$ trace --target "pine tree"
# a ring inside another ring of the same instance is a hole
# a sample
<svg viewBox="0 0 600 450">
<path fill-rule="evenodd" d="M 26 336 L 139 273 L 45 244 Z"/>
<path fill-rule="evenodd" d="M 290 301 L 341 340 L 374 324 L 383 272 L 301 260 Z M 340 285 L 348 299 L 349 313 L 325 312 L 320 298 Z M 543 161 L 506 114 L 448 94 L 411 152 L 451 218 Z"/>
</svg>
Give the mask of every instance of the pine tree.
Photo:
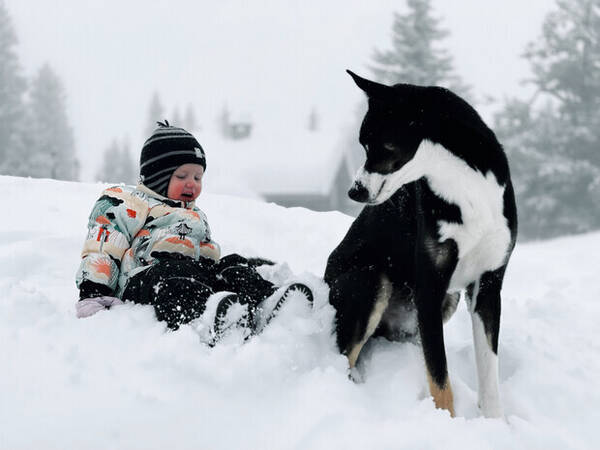
<svg viewBox="0 0 600 450">
<path fill-rule="evenodd" d="M 199 128 L 193 106 L 190 102 L 187 107 L 186 110 L 183 125 L 184 129 L 190 132 L 198 131 Z"/>
<path fill-rule="evenodd" d="M 404 83 L 423 85 L 438 85 L 450 88 L 459 94 L 467 96 L 469 89 L 454 72 L 452 55 L 439 44 L 450 34 L 440 26 L 440 20 L 433 16 L 431 0 L 407 0 L 408 12 L 402 15 L 395 12 L 392 30 L 392 49 L 384 51 L 376 50 L 373 57 L 374 63 L 371 67 L 378 81 L 389 84 Z"/>
<path fill-rule="evenodd" d="M 580 134 L 576 150 L 580 157 L 595 159 L 599 164 L 600 153 L 596 146 L 600 131 L 600 0 L 557 0 L 557 10 L 549 13 L 544 22 L 541 38 L 529 44 L 524 55 L 529 62 L 534 75 L 531 81 L 537 89 L 537 93 L 552 98 L 558 106 L 558 115 L 569 124 L 574 133 Z"/>
<path fill-rule="evenodd" d="M 97 181 L 110 183 L 112 182 L 117 183 L 121 182 L 120 176 L 117 172 L 119 171 L 119 163 L 121 156 L 121 151 L 117 139 L 113 139 L 107 148 L 104 150 L 101 165 L 95 177 Z"/>
<path fill-rule="evenodd" d="M 600 227 L 600 0 L 560 0 L 556 2 L 557 9 L 546 16 L 543 26 L 541 37 L 527 46 L 524 56 L 531 65 L 533 76 L 529 81 L 537 88 L 534 97 L 528 101 L 510 99 L 496 118 L 496 131 L 506 149 L 511 166 L 519 210 L 520 235 L 525 238 L 545 238 L 573 232 L 583 232 Z"/>
<path fill-rule="evenodd" d="M 22 160 L 26 165 L 20 169 L 21 174 L 25 175 L 65 180 L 78 180 L 79 164 L 76 155 L 73 134 L 67 118 L 66 107 L 66 96 L 60 80 L 49 65 L 45 64 L 40 69 L 33 80 L 30 95 L 29 107 L 28 146 L 22 156 Z"/>
<path fill-rule="evenodd" d="M 318 131 L 320 127 L 320 118 L 316 110 L 317 109 L 313 107 L 310 112 L 309 114 L 307 127 L 309 131 L 314 132 Z"/>
<path fill-rule="evenodd" d="M 24 147 L 23 139 L 25 135 L 24 129 L 26 112 L 23 101 L 23 96 L 26 90 L 26 80 L 21 74 L 21 69 L 15 49 L 17 42 L 17 37 L 4 2 L 0 0 L 0 174 L 15 174 L 15 168 L 11 166 L 16 162 Z"/>
<path fill-rule="evenodd" d="M 113 139 L 110 144 L 103 153 L 102 163 L 96 175 L 96 180 L 108 183 L 119 183 L 132 184 L 136 183 L 136 170 L 133 163 L 131 155 L 129 142 L 126 138 L 120 143 L 117 139 Z"/>
<path fill-rule="evenodd" d="M 149 137 L 157 127 L 157 122 L 165 120 L 164 116 L 164 108 L 160 100 L 160 97 L 156 91 L 153 95 L 149 106 L 146 124 L 146 127 L 144 131 L 144 138 Z"/>
<path fill-rule="evenodd" d="M 178 107 L 176 107 L 169 121 L 171 125 L 178 127 L 183 127 L 181 115 Z"/>
<path fill-rule="evenodd" d="M 131 148 L 130 143 L 128 138 L 124 138 L 122 141 L 121 148 L 120 160 L 121 168 L 121 174 L 122 182 L 129 184 L 133 184 L 137 183 L 137 167 L 134 163 L 131 152 Z"/>
</svg>

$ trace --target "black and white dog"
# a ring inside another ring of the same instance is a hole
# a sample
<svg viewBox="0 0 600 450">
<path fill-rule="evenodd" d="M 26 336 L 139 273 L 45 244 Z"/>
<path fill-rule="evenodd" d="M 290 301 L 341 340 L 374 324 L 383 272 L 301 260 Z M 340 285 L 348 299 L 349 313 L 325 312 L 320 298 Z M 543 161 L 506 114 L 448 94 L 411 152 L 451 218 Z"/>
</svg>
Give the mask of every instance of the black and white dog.
<svg viewBox="0 0 600 450">
<path fill-rule="evenodd" d="M 364 79 L 348 71 L 358 86 L 368 95 L 369 108 L 361 126 L 359 139 L 366 152 L 366 162 L 357 174 L 348 196 L 366 205 L 342 241 L 329 257 L 324 279 L 330 285 L 330 302 L 336 309 L 336 330 L 339 349 L 348 357 L 351 373 L 355 373 L 355 366 L 362 347 L 371 336 L 383 336 L 397 341 L 417 332 L 422 346 L 430 390 L 437 407 L 447 409 L 454 415 L 452 392 L 448 376 L 442 323 L 455 311 L 459 292 L 464 290 L 471 315 L 479 386 L 479 405 L 485 417 L 500 417 L 503 413 L 499 396 L 497 351 L 500 320 L 500 294 L 505 270 L 516 239 L 517 227 L 516 206 L 506 156 L 495 136 L 471 106 L 461 98 L 444 88 L 398 84 L 390 87 Z"/>
</svg>

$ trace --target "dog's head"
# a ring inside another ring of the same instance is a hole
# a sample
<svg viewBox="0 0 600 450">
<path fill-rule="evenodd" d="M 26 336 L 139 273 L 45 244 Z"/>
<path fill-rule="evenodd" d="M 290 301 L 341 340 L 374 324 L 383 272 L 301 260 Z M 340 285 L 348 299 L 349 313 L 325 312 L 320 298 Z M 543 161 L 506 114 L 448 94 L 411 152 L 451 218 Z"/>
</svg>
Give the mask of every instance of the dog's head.
<svg viewBox="0 0 600 450">
<path fill-rule="evenodd" d="M 362 78 L 352 72 L 348 71 L 356 83 L 368 95 L 369 107 L 361 126 L 359 140 L 366 153 L 366 162 L 358 172 L 348 195 L 355 201 L 371 204 L 378 204 L 387 200 L 403 185 L 421 177 L 420 168 L 414 163 L 413 159 L 424 137 L 424 126 L 426 110 L 422 102 L 425 87 L 403 84 L 388 86 Z"/>
</svg>

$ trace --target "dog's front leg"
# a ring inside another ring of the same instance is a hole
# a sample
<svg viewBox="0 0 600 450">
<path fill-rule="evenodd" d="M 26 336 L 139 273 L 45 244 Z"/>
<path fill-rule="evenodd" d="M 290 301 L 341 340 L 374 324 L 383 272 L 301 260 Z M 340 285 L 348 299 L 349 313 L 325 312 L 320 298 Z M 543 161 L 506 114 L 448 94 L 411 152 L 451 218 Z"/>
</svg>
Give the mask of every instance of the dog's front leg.
<svg viewBox="0 0 600 450">
<path fill-rule="evenodd" d="M 472 326 L 478 376 L 478 394 L 479 406 L 484 416 L 494 418 L 503 417 L 503 411 L 500 399 L 498 377 L 498 343 L 501 303 L 500 293 L 505 266 L 495 271 L 484 273 L 479 282 L 472 284 L 467 290 L 467 298 L 472 319 Z"/>
</svg>

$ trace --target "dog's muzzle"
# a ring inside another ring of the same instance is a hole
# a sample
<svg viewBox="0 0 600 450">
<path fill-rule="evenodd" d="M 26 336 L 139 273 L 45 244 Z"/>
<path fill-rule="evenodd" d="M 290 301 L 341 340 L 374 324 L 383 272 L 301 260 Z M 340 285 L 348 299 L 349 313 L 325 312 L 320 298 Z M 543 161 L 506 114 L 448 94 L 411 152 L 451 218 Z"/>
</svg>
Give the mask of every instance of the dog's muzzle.
<svg viewBox="0 0 600 450">
<path fill-rule="evenodd" d="M 348 196 L 353 200 L 362 203 L 366 203 L 369 199 L 369 192 L 367 188 L 363 184 L 358 182 L 354 182 L 354 183 L 348 192 Z"/>
</svg>

